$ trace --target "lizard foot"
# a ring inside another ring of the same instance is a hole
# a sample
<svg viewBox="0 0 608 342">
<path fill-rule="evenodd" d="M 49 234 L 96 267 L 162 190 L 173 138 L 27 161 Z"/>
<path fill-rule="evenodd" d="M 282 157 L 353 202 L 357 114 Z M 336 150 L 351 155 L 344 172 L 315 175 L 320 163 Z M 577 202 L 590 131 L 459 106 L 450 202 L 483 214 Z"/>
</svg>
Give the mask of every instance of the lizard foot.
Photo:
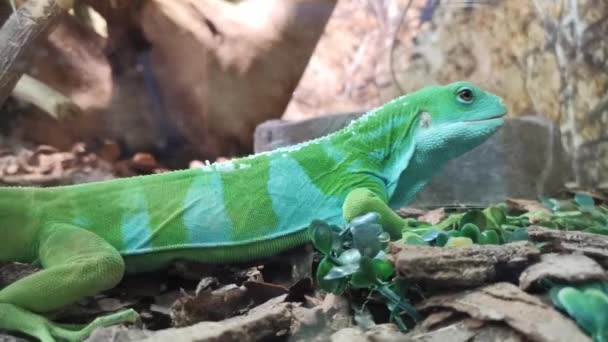
<svg viewBox="0 0 608 342">
<path fill-rule="evenodd" d="M 134 310 L 130 309 L 111 314 L 97 318 L 88 324 L 82 325 L 72 325 L 58 324 L 51 321 L 40 315 L 30 312 L 11 304 L 4 303 L 0 303 L 0 329 L 5 329 L 11 331 L 18 331 L 37 338 L 42 342 L 53 342 L 57 341 L 80 342 L 90 335 L 96 328 L 109 326 L 121 323 L 132 323 L 138 320 L 139 316 Z"/>
</svg>

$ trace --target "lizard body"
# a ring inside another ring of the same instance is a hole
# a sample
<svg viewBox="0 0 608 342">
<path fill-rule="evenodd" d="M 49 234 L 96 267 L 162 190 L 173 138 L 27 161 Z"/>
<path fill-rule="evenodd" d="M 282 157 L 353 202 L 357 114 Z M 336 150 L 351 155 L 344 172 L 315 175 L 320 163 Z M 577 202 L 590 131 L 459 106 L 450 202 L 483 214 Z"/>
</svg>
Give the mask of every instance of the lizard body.
<svg viewBox="0 0 608 342">
<path fill-rule="evenodd" d="M 40 262 L 44 270 L 22 279 L 0 290 L 0 328 L 22 331 L 47 342 L 57 338 L 75 341 L 82 339 L 95 327 L 131 320 L 136 316 L 131 310 L 101 318 L 80 330 L 66 330 L 38 315 L 115 286 L 126 272 L 133 273 L 156 270 L 177 259 L 211 263 L 246 261 L 268 256 L 304 243 L 308 240 L 306 229 L 311 220 L 318 219 L 340 225 L 359 215 L 372 211 L 380 212 L 380 222 L 394 240 L 400 238 L 403 221 L 392 211 L 406 204 L 445 163 L 482 143 L 500 127 L 506 110 L 499 97 L 463 81 L 443 86 L 432 86 L 397 98 L 359 118 L 343 129 L 323 137 L 299 144 L 238 159 L 191 169 L 84 184 L 43 188 L 0 188 L 0 261 Z"/>
</svg>

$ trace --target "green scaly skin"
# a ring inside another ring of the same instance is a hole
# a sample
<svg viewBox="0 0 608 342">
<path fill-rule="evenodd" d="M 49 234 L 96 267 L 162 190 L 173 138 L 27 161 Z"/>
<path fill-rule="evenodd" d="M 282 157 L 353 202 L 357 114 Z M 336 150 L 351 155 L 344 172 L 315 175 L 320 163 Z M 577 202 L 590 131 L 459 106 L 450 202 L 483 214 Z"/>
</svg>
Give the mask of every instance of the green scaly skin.
<svg viewBox="0 0 608 342">
<path fill-rule="evenodd" d="M 383 226 L 394 240 L 400 238 L 404 223 L 393 210 L 406 204 L 445 163 L 481 144 L 501 127 L 506 109 L 499 97 L 464 81 L 443 86 L 432 86 L 398 98 L 370 112 L 341 130 L 318 139 L 273 151 L 193 169 L 93 183 L 49 188 L 0 188 L 0 261 L 39 262 L 43 269 L 0 290 L 0 329 L 20 331 L 46 342 L 55 340 L 80 341 L 96 327 L 137 320 L 137 314 L 130 310 L 99 318 L 86 327 L 66 327 L 51 322 L 40 315 L 115 286 L 125 274 L 157 270 L 178 259 L 209 263 L 225 263 L 251 260 L 272 255 L 308 241 L 306 227 L 314 218 L 340 225 L 359 215 L 372 211 L 379 212 Z"/>
</svg>

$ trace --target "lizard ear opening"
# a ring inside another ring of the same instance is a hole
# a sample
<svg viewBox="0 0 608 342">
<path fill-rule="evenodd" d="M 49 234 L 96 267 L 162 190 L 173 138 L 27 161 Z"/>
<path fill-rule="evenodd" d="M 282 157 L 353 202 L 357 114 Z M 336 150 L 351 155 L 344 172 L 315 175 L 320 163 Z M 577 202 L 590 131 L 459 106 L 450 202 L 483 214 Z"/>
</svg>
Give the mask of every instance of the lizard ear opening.
<svg viewBox="0 0 608 342">
<path fill-rule="evenodd" d="M 419 120 L 420 127 L 425 128 L 431 127 L 430 126 L 432 122 L 432 116 L 427 112 L 423 112 L 419 115 L 421 115 L 420 122 Z"/>
</svg>

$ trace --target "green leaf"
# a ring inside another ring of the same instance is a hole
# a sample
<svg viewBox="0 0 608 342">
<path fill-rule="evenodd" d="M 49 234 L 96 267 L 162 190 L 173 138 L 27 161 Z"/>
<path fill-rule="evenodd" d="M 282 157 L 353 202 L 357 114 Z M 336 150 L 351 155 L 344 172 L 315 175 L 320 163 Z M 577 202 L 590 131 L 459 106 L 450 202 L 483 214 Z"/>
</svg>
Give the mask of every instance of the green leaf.
<svg viewBox="0 0 608 342">
<path fill-rule="evenodd" d="M 436 237 L 435 242 L 435 246 L 443 247 L 449 238 L 449 236 L 446 232 L 442 232 Z"/>
<path fill-rule="evenodd" d="M 342 294 L 346 287 L 347 283 L 345 279 L 325 279 L 325 277 L 334 266 L 330 261 L 328 257 L 322 259 L 317 268 L 315 277 L 317 283 L 320 288 L 328 292 L 333 293 L 338 295 Z"/>
<path fill-rule="evenodd" d="M 481 229 L 485 229 L 487 225 L 487 221 L 486 216 L 481 210 L 474 209 L 465 213 L 460 220 L 459 225 L 460 227 L 464 227 L 468 223 L 474 224 L 476 226 Z"/>
<path fill-rule="evenodd" d="M 353 274 L 359 270 L 360 266 L 359 264 L 346 264 L 348 265 L 338 266 L 333 266 L 327 273 L 324 277 L 323 279 L 328 280 L 340 279 L 345 278 Z"/>
<path fill-rule="evenodd" d="M 462 236 L 470 238 L 474 243 L 478 243 L 480 241 L 481 233 L 479 227 L 472 223 L 467 223 L 462 227 L 460 231 Z"/>
<path fill-rule="evenodd" d="M 605 341 L 608 336 L 608 295 L 600 289 L 591 287 L 578 289 L 572 286 L 560 287 L 552 288 L 550 292 L 552 301 L 555 305 L 568 313 L 577 323 L 581 328 L 592 336 L 597 341 Z"/>
<path fill-rule="evenodd" d="M 342 265 L 353 264 L 358 264 L 360 260 L 361 256 L 359 250 L 355 249 L 349 249 L 345 251 L 338 257 L 338 259 Z"/>
<path fill-rule="evenodd" d="M 608 226 L 594 225 L 592 226 L 587 228 L 583 230 L 584 232 L 595 233 L 595 234 L 608 235 Z"/>
<path fill-rule="evenodd" d="M 367 256 L 363 256 L 360 261 L 359 266 L 359 270 L 353 274 L 350 280 L 351 285 L 356 288 L 368 288 L 372 287 L 376 285 L 377 274 L 375 269 L 373 260 Z"/>
<path fill-rule="evenodd" d="M 382 259 L 373 259 L 373 266 L 376 274 L 379 280 L 384 281 L 388 281 L 394 273 L 394 269 L 392 265 L 388 260 Z"/>
<path fill-rule="evenodd" d="M 443 230 L 446 230 L 450 228 L 455 228 L 456 224 L 457 226 L 459 222 L 460 221 L 464 214 L 460 213 L 456 214 L 452 214 L 436 225 L 435 224 L 436 228 Z"/>
<path fill-rule="evenodd" d="M 540 196 L 539 199 L 540 202 L 543 206 L 552 211 L 558 211 L 560 208 L 560 203 L 556 199 L 548 198 L 544 196 Z"/>
<path fill-rule="evenodd" d="M 588 212 L 594 209 L 595 207 L 595 203 L 593 197 L 588 194 L 584 193 L 576 193 L 574 199 L 580 210 L 584 212 Z"/>
<path fill-rule="evenodd" d="M 547 221 L 543 221 L 535 223 L 540 226 L 548 228 L 557 229 L 557 224 L 555 222 Z"/>
<path fill-rule="evenodd" d="M 472 240 L 470 238 L 466 237 L 451 237 L 446 243 L 444 247 L 465 247 L 470 246 L 474 244 Z"/>
<path fill-rule="evenodd" d="M 462 235 L 460 231 L 456 230 L 451 230 L 446 232 L 448 236 L 448 239 L 454 237 L 462 237 Z"/>
<path fill-rule="evenodd" d="M 412 306 L 406 298 L 401 297 L 391 290 L 389 286 L 380 286 L 377 288 L 379 293 L 389 300 L 388 308 L 391 312 L 391 316 L 394 314 L 400 315 L 400 312 L 404 312 L 416 321 L 419 321 L 421 318 L 414 307 Z"/>
<path fill-rule="evenodd" d="M 433 229 L 430 229 L 423 234 L 421 236 L 422 240 L 427 241 L 425 242 L 430 242 L 436 239 L 438 235 L 443 231 L 435 228 L 431 228 Z"/>
<path fill-rule="evenodd" d="M 488 230 L 481 233 L 480 245 L 481 244 L 499 244 L 500 241 L 498 233 L 494 230 Z"/>
<path fill-rule="evenodd" d="M 379 213 L 375 212 L 370 212 L 363 215 L 353 218 L 349 223 L 353 226 L 365 225 L 370 224 L 376 223 L 378 222 L 380 217 Z"/>
<path fill-rule="evenodd" d="M 483 212 L 486 218 L 488 225 L 485 229 L 492 228 L 499 228 L 503 224 L 507 223 L 507 217 L 504 209 L 497 207 L 489 207 L 485 209 L 484 208 Z"/>
<path fill-rule="evenodd" d="M 416 234 L 412 233 L 404 233 L 402 238 L 403 240 L 406 244 L 417 245 L 428 245 L 428 243 L 421 238 L 421 237 Z"/>
<path fill-rule="evenodd" d="M 512 232 L 512 233 L 507 241 L 509 242 L 520 241 L 528 241 L 529 239 L 528 233 L 526 228 L 517 228 L 516 230 Z"/>
<path fill-rule="evenodd" d="M 359 250 L 360 254 L 364 256 L 373 257 L 382 249 L 382 243 L 379 237 L 383 232 L 382 228 L 379 224 L 373 223 L 366 223 L 357 225 L 352 227 L 353 244 L 355 248 Z"/>
<path fill-rule="evenodd" d="M 316 249 L 325 255 L 329 255 L 331 251 L 332 247 L 334 243 L 334 238 L 335 234 L 327 223 L 323 221 L 319 220 L 313 220 L 309 226 L 309 230 L 312 242 Z"/>
<path fill-rule="evenodd" d="M 384 231 L 378 235 L 378 241 L 383 244 L 388 244 L 386 243 L 390 242 L 390 235 L 389 233 Z"/>
</svg>

